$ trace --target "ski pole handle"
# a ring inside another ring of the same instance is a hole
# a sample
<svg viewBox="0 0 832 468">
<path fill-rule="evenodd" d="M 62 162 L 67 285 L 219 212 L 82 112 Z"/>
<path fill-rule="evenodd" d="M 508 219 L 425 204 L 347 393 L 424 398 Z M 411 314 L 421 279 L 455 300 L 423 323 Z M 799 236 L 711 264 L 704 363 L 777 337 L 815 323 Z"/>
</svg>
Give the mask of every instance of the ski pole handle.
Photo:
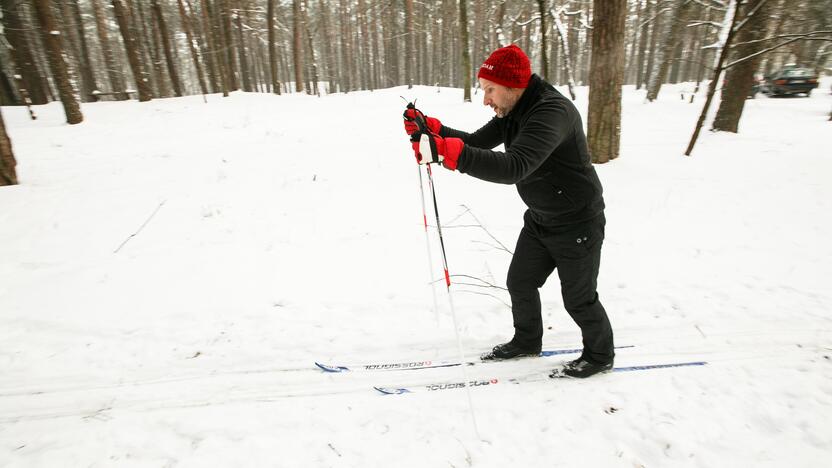
<svg viewBox="0 0 832 468">
<path fill-rule="evenodd" d="M 411 141 L 416 142 L 420 140 L 421 134 L 425 134 L 429 133 L 428 127 L 424 119 L 424 115 L 421 111 L 416 108 L 414 103 L 408 101 L 407 109 L 404 113 L 404 119 L 410 121 L 414 121 L 419 129 L 419 131 L 411 135 Z M 409 109 L 413 111 L 412 113 L 413 117 L 410 117 L 408 114 Z"/>
</svg>

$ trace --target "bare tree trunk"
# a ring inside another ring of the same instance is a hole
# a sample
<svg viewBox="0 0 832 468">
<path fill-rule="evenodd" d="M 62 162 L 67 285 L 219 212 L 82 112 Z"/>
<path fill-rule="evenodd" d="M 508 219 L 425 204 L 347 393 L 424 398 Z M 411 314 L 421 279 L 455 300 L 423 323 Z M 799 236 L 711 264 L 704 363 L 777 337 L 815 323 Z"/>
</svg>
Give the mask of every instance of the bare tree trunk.
<svg viewBox="0 0 832 468">
<path fill-rule="evenodd" d="M 687 20 L 688 15 L 694 2 L 691 0 L 679 0 L 671 15 L 670 26 L 666 30 L 667 35 L 663 44 L 657 56 L 658 68 L 651 76 L 647 96 L 648 101 L 652 101 L 656 100 L 662 85 L 666 80 L 669 69 L 673 61 L 675 50 L 682 37 Z"/>
<path fill-rule="evenodd" d="M 370 35 L 367 20 L 367 6 L 363 0 L 358 0 L 359 19 L 362 47 L 362 56 L 365 63 L 363 73 L 365 77 L 363 81 L 364 81 L 368 89 L 372 91 L 374 89 L 372 77 L 376 65 L 371 55 L 369 35 Z"/>
<path fill-rule="evenodd" d="M 341 61 L 342 65 L 339 71 L 341 76 L 340 83 L 342 92 L 346 93 L 352 90 L 351 71 L 350 73 L 351 63 L 351 53 L 349 45 L 347 25 L 349 19 L 346 0 L 340 0 L 340 23 L 341 39 L 340 43 L 341 55 Z"/>
<path fill-rule="evenodd" d="M 45 81 L 28 41 L 25 36 L 26 26 L 23 22 L 19 11 L 20 3 L 14 0 L 2 0 L 1 4 L 3 12 L 4 33 L 11 46 L 10 50 L 17 72 L 22 78 L 22 88 L 28 92 L 32 104 L 41 105 L 49 102 L 46 92 L 43 85 Z"/>
<path fill-rule="evenodd" d="M 573 101 L 577 98 L 574 89 L 574 82 L 573 73 L 571 65 L 572 61 L 567 36 L 565 31 L 565 27 L 560 19 L 560 11 L 552 12 L 552 14 L 556 30 L 558 33 L 560 40 L 562 55 L 562 60 L 564 65 L 567 83 L 570 95 Z"/>
<path fill-rule="evenodd" d="M 27 90 L 22 83 L 22 77 L 18 72 L 15 76 L 16 87 L 21 96 L 23 103 L 27 108 L 31 120 L 37 120 L 37 116 L 32 109 L 32 102 Z"/>
<path fill-rule="evenodd" d="M 96 101 L 99 99 L 93 94 L 97 89 L 97 85 L 95 79 L 90 59 L 89 49 L 84 31 L 83 23 L 79 4 L 79 0 L 71 0 L 70 5 L 77 30 L 77 34 L 80 47 L 80 70 L 83 88 L 83 95 L 86 100 Z"/>
<path fill-rule="evenodd" d="M 578 14 L 576 13 L 568 16 L 566 36 L 568 43 L 570 66 L 571 71 L 572 69 L 572 79 L 580 84 L 580 75 L 579 61 L 580 51 L 578 45 L 578 32 L 579 28 L 578 19 Z M 570 6 L 571 2 L 566 4 L 566 6 Z"/>
<path fill-rule="evenodd" d="M 83 78 L 79 73 L 79 69 L 78 65 L 81 60 L 81 55 L 79 41 L 77 37 L 77 29 L 72 26 L 73 19 L 69 1 L 65 0 L 60 2 L 52 2 L 52 8 L 55 18 L 56 26 L 61 37 L 61 41 L 63 46 L 64 60 L 67 64 L 69 76 L 80 102 L 87 102 L 92 100 L 88 97 L 84 96 L 84 87 Z"/>
<path fill-rule="evenodd" d="M 540 28 L 540 42 L 541 64 L 541 73 L 544 80 L 549 81 L 549 68 L 547 35 L 546 14 L 547 9 L 546 6 L 546 0 L 537 0 Z"/>
<path fill-rule="evenodd" d="M 640 89 L 645 83 L 645 64 L 647 52 L 647 46 L 649 34 L 649 28 L 650 24 L 647 20 L 651 18 L 655 9 L 653 0 L 646 0 L 645 10 L 646 12 L 642 18 L 646 18 L 639 24 L 640 31 L 639 35 L 638 56 L 636 75 L 636 89 Z"/>
<path fill-rule="evenodd" d="M 489 46 L 488 41 L 489 41 L 488 34 L 486 30 L 486 15 L 491 12 L 491 1 L 487 0 L 474 7 L 474 38 L 472 50 L 472 60 L 474 64 L 478 63 L 485 59 L 486 50 Z M 475 86 L 478 86 L 478 82 L 475 81 Z M 437 21 L 432 20 L 431 25 Z M 544 75 L 548 73 L 548 71 L 544 71 Z"/>
<path fill-rule="evenodd" d="M 307 0 L 303 0 L 302 11 L 303 26 L 307 41 L 307 54 L 311 68 L 311 72 L 312 88 L 308 91 L 320 97 L 321 95 L 319 88 L 319 77 L 318 72 L 317 57 L 314 49 L 311 31 L 309 26 L 308 5 Z"/>
<path fill-rule="evenodd" d="M 193 62 L 196 69 L 199 83 L 202 94 L 208 94 L 205 77 L 203 71 L 202 65 L 201 65 L 195 43 L 190 19 L 185 10 L 183 0 L 177 0 L 177 4 L 180 15 L 182 26 L 185 33 L 188 44 L 189 51 Z"/>
<path fill-rule="evenodd" d="M 191 0 L 184 0 L 184 11 L 187 18 L 188 27 L 192 35 L 194 50 L 197 54 L 197 60 L 202 65 L 203 79 L 206 89 L 205 93 L 214 93 L 219 91 L 215 66 L 208 41 L 209 36 L 203 27 L 202 18 L 202 13 L 195 10 L 192 4 Z M 201 11 L 205 9 L 200 6 Z"/>
<path fill-rule="evenodd" d="M 0 111 L 0 186 L 13 185 L 19 184 L 16 172 L 16 161 L 11 142 L 6 130 L 4 120 Z"/>
<path fill-rule="evenodd" d="M 498 5 L 494 22 L 494 40 L 499 48 L 508 45 L 508 41 L 505 36 L 504 27 L 504 23 L 506 7 L 506 3 L 505 0 L 501 0 Z"/>
<path fill-rule="evenodd" d="M 238 11 L 233 14 L 234 18 L 232 22 L 236 24 L 237 32 L 237 46 L 238 58 L 242 83 L 242 89 L 246 92 L 252 92 L 253 89 L 250 70 L 248 60 L 248 55 L 242 21 L 242 14 L 240 13 L 239 2 L 237 2 Z"/>
<path fill-rule="evenodd" d="M 413 85 L 413 60 L 415 52 L 415 41 L 413 25 L 413 0 L 405 0 L 406 42 L 407 45 L 404 52 L 405 58 L 405 79 L 408 85 L 408 89 L 412 89 Z"/>
<path fill-rule="evenodd" d="M 458 74 L 458 64 L 461 60 L 458 50 L 458 39 L 459 35 L 454 33 L 455 18 L 458 18 L 458 9 L 456 5 L 457 0 L 447 0 L 447 14 L 446 19 L 449 23 L 448 26 L 449 30 L 447 43 L 448 45 L 448 86 L 455 87 L 459 87 Z"/>
<path fill-rule="evenodd" d="M 726 12 L 726 19 L 723 23 L 727 25 L 728 30 L 714 69 L 713 77 L 710 83 L 705 103 L 696 125 L 690 141 L 684 155 L 690 156 L 705 120 L 723 69 L 722 67 L 729 50 L 735 34 L 735 27 L 739 16 L 736 12 L 737 3 L 744 0 L 729 0 L 730 3 Z"/>
<path fill-rule="evenodd" d="M 350 2 L 348 2 L 350 10 L 353 13 L 348 18 L 346 25 L 347 30 L 347 34 L 344 38 L 349 44 L 350 49 L 352 52 L 349 70 L 350 74 L 350 79 L 354 89 L 363 89 L 363 84 L 361 81 L 360 46 L 359 48 L 358 38 L 359 34 L 354 30 L 355 26 L 352 17 L 357 15 L 356 7 L 351 0 Z"/>
<path fill-rule="evenodd" d="M 293 71 L 289 61 L 291 54 L 290 45 L 291 47 L 291 41 L 285 41 L 281 43 L 279 55 L 281 61 L 280 65 L 280 69 L 283 73 L 283 80 L 281 80 L 284 93 L 292 93 L 292 85 L 293 79 L 292 77 Z"/>
<path fill-rule="evenodd" d="M 673 51 L 671 56 L 667 78 L 665 81 L 668 83 L 675 84 L 679 82 L 679 73 L 681 69 L 681 61 L 680 59 L 682 55 L 684 47 L 684 37 L 677 44 Z"/>
<path fill-rule="evenodd" d="M 703 28 L 697 41 L 697 50 L 694 59 L 696 67 L 695 79 L 696 85 L 694 90 L 690 97 L 689 103 L 693 103 L 696 95 L 699 91 L 701 84 L 701 82 L 704 78 L 706 70 L 706 55 L 702 45 L 707 43 L 709 35 L 708 30 Z M 710 6 L 706 6 L 705 21 L 710 23 L 712 9 Z"/>
<path fill-rule="evenodd" d="M 646 67 L 644 71 L 644 83 L 645 87 L 649 84 L 651 77 L 654 73 L 656 56 L 659 45 L 659 37 L 664 33 L 665 25 L 665 18 L 669 16 L 669 12 L 664 6 L 659 4 L 660 0 L 655 0 L 653 11 L 654 17 L 652 22 Z"/>
<path fill-rule="evenodd" d="M 145 11 L 147 6 L 142 1 L 126 0 L 127 7 L 132 11 L 132 26 L 137 33 L 137 43 L 139 54 L 145 61 L 145 63 L 150 62 L 153 73 L 148 75 L 150 82 L 151 89 L 155 91 L 156 96 L 161 97 L 169 97 L 171 93 L 168 88 L 168 82 L 165 76 L 165 72 L 163 63 L 161 46 L 158 31 L 158 24 L 154 21 L 148 21 Z"/>
<path fill-rule="evenodd" d="M 30 107 L 31 101 L 26 102 L 27 97 L 23 98 L 23 92 L 25 87 L 12 83 L 12 78 L 16 81 L 23 81 L 18 79 L 19 75 L 19 71 L 15 70 L 12 63 L 7 71 L 4 64 L 2 55 L 0 55 L 0 106 L 5 105 L 19 105 L 25 103 Z"/>
<path fill-rule="evenodd" d="M 214 9 L 209 0 L 201 0 L 200 6 L 203 28 L 208 49 L 207 55 L 209 66 L 212 70 L 212 80 L 215 92 L 222 92 L 224 97 L 228 97 L 228 85 L 224 63 L 224 56 L 222 48 L 224 43 L 221 38 L 220 30 L 216 21 Z"/>
<path fill-rule="evenodd" d="M 728 69 L 726 76 L 726 85 L 722 88 L 720 105 L 715 118 L 712 129 L 718 131 L 738 132 L 738 124 L 743 111 L 745 101 L 753 85 L 753 77 L 761 62 L 763 56 L 756 56 L 755 58 L 744 61 Z M 758 40 L 765 37 L 768 25 L 770 10 L 770 1 L 762 0 L 748 0 L 741 8 L 743 15 L 751 14 L 746 23 L 737 33 L 736 39 L 739 43 L 733 52 L 734 59 L 740 59 L 753 54 L 758 51 L 756 45 L 747 42 Z"/>
<path fill-rule="evenodd" d="M 234 43 L 232 35 L 231 12 L 228 4 L 229 0 L 218 0 L 219 4 L 218 9 L 220 27 L 222 34 L 226 59 L 226 68 L 228 81 L 230 90 L 235 90 L 239 89 L 239 83 L 237 77 L 237 63 L 234 54 Z"/>
<path fill-rule="evenodd" d="M 429 12 L 429 2 L 421 2 L 419 9 L 419 25 L 420 25 L 418 37 L 419 41 L 419 60 L 417 68 L 417 74 L 419 77 L 419 84 L 425 85 L 429 85 L 429 50 L 428 46 L 429 26 L 430 17 Z"/>
<path fill-rule="evenodd" d="M 117 100 L 126 100 L 130 97 L 126 92 L 126 86 L 124 80 L 117 64 L 109 38 L 108 25 L 108 16 L 101 4 L 101 0 L 91 0 L 93 10 L 97 25 L 97 32 L 101 49 L 103 55 L 111 92 L 116 93 L 115 96 Z"/>
<path fill-rule="evenodd" d="M 587 139 L 593 163 L 605 163 L 619 156 L 621 126 L 621 100 L 624 75 L 625 51 L 624 47 L 626 32 L 627 0 L 594 0 L 594 14 L 592 36 L 592 55 L 589 82 L 588 128 Z"/>
<path fill-rule="evenodd" d="M 274 16 L 275 12 L 275 0 L 268 0 L 267 9 L 268 48 L 272 88 L 272 92 L 281 95 L 280 82 L 278 75 L 277 58 L 275 43 L 275 20 Z"/>
<path fill-rule="evenodd" d="M 139 53 L 135 35 L 131 28 L 128 14 L 122 0 L 112 0 L 112 4 L 123 40 L 131 69 L 135 80 L 139 97 L 139 101 L 143 102 L 152 100 L 152 92 L 149 85 L 148 78 L 146 74 L 139 58 Z"/>
<path fill-rule="evenodd" d="M 678 58 L 680 69 L 676 78 L 677 82 L 683 82 L 690 81 L 689 76 L 690 76 L 696 50 L 698 37 L 694 30 L 687 33 L 687 40 L 680 57 Z"/>
<path fill-rule="evenodd" d="M 471 75 L 472 71 L 469 44 L 468 22 L 466 0 L 459 0 L 459 10 L 460 32 L 462 55 L 462 76 L 464 96 L 464 102 L 471 102 L 471 88 L 472 80 Z"/>
<path fill-rule="evenodd" d="M 371 42 L 372 46 L 373 61 L 374 65 L 373 69 L 374 71 L 372 79 L 372 89 L 378 89 L 381 85 L 381 71 L 382 65 L 379 46 L 378 38 L 381 26 L 377 14 L 371 14 L 372 21 L 371 32 L 372 38 Z"/>
<path fill-rule="evenodd" d="M 635 83 L 636 68 L 638 61 L 638 47 L 640 35 L 640 30 L 639 25 L 642 19 L 641 0 L 636 0 L 636 12 L 633 20 L 632 31 L 632 35 L 629 42 L 630 48 L 627 58 L 625 73 L 625 83 Z"/>
<path fill-rule="evenodd" d="M 302 47 L 302 32 L 300 0 L 293 0 L 293 64 L 295 76 L 295 88 L 297 92 L 304 92 L 304 81 L 303 70 L 304 66 L 301 47 Z"/>
<path fill-rule="evenodd" d="M 179 78 L 175 66 L 175 62 L 172 54 L 166 22 L 158 0 L 152 0 L 151 8 L 158 26 L 168 71 L 173 88 L 176 97 L 182 97 L 182 91 Z"/>
<path fill-rule="evenodd" d="M 68 67 L 66 62 L 61 38 L 49 0 L 35 0 L 33 3 L 41 29 L 49 63 L 56 86 L 66 115 L 67 123 L 72 124 L 77 124 L 83 121 L 83 117 L 77 97 L 77 93 L 70 78 Z"/>
<path fill-rule="evenodd" d="M 550 83 L 560 85 L 561 65 L 561 58 L 559 50 L 559 40 L 557 35 L 552 35 L 549 41 L 550 45 L 550 50 L 549 54 L 550 60 L 550 76 L 551 80 Z"/>
<path fill-rule="evenodd" d="M 206 34 L 213 38 L 213 55 L 220 75 L 219 83 L 221 86 L 223 97 L 228 97 L 229 93 L 232 89 L 232 79 L 233 71 L 228 61 L 228 50 L 230 46 L 226 41 L 226 37 L 223 31 L 222 21 L 221 4 L 224 0 L 214 0 L 213 4 L 208 0 L 202 0 L 202 4 L 210 26 L 210 32 Z"/>
</svg>

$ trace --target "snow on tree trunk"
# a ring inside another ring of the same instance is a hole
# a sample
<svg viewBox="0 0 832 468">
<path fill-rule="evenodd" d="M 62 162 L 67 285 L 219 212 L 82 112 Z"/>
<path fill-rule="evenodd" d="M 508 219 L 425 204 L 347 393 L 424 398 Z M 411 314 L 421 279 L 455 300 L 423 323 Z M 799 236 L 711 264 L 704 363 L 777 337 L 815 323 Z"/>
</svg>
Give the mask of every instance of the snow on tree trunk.
<svg viewBox="0 0 832 468">
<path fill-rule="evenodd" d="M 688 157 L 692 152 L 706 117 L 722 72 L 722 66 L 727 55 L 726 50 L 730 47 L 735 31 L 735 26 L 737 17 L 736 12 L 736 2 L 739 0 L 730 0 L 723 23 L 723 29 L 728 30 L 724 36 L 724 42 L 722 42 L 723 35 L 720 33 L 720 38 L 719 47 L 721 51 L 717 56 L 713 77 L 709 85 L 707 96 L 698 120 L 685 153 Z"/>
<path fill-rule="evenodd" d="M 562 60 L 564 64 L 568 87 L 570 95 L 573 101 L 577 98 L 574 89 L 575 84 L 571 65 L 572 59 L 567 39 L 565 28 L 560 18 L 562 8 L 557 11 L 552 10 L 551 13 L 553 17 L 554 26 L 559 36 L 562 54 Z"/>
<path fill-rule="evenodd" d="M 742 114 L 746 98 L 750 93 L 754 78 L 754 74 L 757 70 L 763 57 L 759 55 L 753 58 L 740 63 L 728 69 L 726 73 L 726 84 L 722 88 L 720 105 L 713 123 L 713 130 L 737 133 L 739 121 Z M 737 39 L 738 44 L 732 54 L 737 60 L 753 54 L 757 52 L 758 46 L 747 42 L 758 40 L 765 37 L 768 25 L 770 10 L 768 0 L 751 0 L 742 6 L 742 12 L 751 14 L 746 23 L 737 33 Z"/>
</svg>

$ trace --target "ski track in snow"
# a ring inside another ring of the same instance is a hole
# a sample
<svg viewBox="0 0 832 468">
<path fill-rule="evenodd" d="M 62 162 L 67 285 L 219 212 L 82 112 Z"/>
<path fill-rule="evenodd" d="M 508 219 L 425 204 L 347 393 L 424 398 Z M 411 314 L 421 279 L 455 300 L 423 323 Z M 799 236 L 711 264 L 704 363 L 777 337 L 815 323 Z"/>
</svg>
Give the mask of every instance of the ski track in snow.
<svg viewBox="0 0 832 468">
<path fill-rule="evenodd" d="M 18 161 L 19 186 L 0 188 L 0 399 L 0 467 L 109 466 L 373 467 L 636 466 L 824 466 L 832 455 L 832 292 L 830 155 L 829 78 L 811 98 L 748 100 L 738 134 L 703 132 L 691 158 L 681 156 L 705 96 L 691 106 L 677 96 L 691 84 L 664 86 L 657 103 L 643 103 L 643 92 L 625 86 L 621 158 L 596 168 L 604 185 L 608 223 L 598 291 L 612 319 L 617 343 L 637 345 L 617 352 L 616 366 L 705 360 L 709 366 L 609 374 L 585 381 L 557 380 L 478 388 L 471 392 L 480 438 L 473 433 L 465 390 L 381 397 L 371 388 L 461 381 L 461 368 L 334 374 L 319 372 L 313 362 L 348 363 L 456 358 L 456 343 L 441 277 L 438 242 L 431 231 L 439 315 L 432 308 L 416 168 L 401 128 L 402 95 L 418 99 L 419 108 L 451 126 L 472 131 L 491 116 L 478 102 L 463 105 L 460 90 L 404 87 L 320 98 L 236 93 L 225 99 L 215 95 L 137 102 L 84 104 L 85 123 L 68 127 L 59 103 L 35 107 L 40 119 L 30 122 L 24 108 L 2 109 Z M 451 274 L 470 275 L 502 286 L 510 258 L 473 219 L 511 250 L 525 209 L 514 189 L 437 169 L 435 174 Z M 454 286 L 462 336 L 470 357 L 510 338 L 511 320 L 506 292 L 461 284 Z M 541 291 L 545 327 L 544 348 L 579 347 L 580 334 L 563 309 L 555 275 Z M 470 380 L 545 374 L 570 355 L 468 367 Z M 577 108 L 585 113 L 587 88 L 578 88 Z"/>
</svg>

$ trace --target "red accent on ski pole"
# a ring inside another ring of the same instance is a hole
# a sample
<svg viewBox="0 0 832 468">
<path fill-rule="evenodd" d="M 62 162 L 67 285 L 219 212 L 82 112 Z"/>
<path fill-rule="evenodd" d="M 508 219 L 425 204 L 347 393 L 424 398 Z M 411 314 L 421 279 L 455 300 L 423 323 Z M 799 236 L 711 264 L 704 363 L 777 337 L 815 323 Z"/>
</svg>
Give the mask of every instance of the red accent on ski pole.
<svg viewBox="0 0 832 468">
<path fill-rule="evenodd" d="M 449 288 L 451 284 L 451 283 L 448 270 L 446 268 L 444 271 L 446 282 L 447 287 Z"/>
<path fill-rule="evenodd" d="M 428 225 L 426 217 L 426 214 L 423 213 L 423 220 L 426 232 L 428 229 Z"/>
</svg>

